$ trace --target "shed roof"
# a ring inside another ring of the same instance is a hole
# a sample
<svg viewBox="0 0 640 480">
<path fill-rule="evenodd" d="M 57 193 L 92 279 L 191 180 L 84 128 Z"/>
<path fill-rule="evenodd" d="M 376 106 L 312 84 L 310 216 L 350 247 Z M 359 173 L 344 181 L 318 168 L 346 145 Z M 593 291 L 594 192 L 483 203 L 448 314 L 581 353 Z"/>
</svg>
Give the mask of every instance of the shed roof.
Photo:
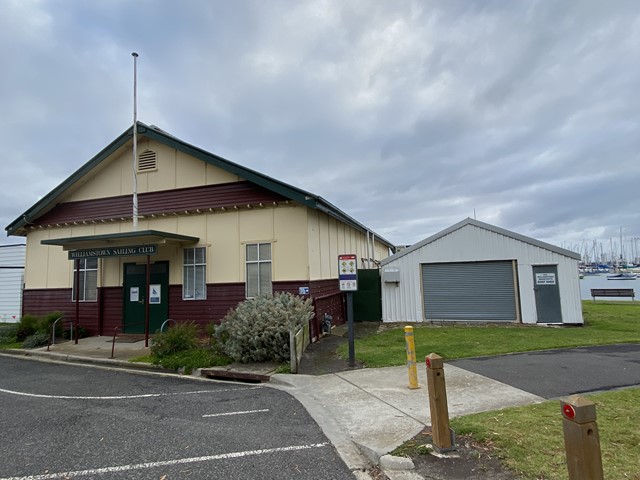
<svg viewBox="0 0 640 480">
<path fill-rule="evenodd" d="M 519 241 L 575 259 L 580 260 L 580 254 L 556 246 L 545 242 L 510 231 L 505 229 L 470 218 L 465 219 L 409 247 L 381 261 L 381 265 L 386 265 L 441 238 L 469 225 L 484 229 Z"/>
<path fill-rule="evenodd" d="M 137 133 L 159 142 L 254 183 L 294 201 L 320 211 L 343 222 L 361 231 L 366 232 L 371 230 L 320 196 L 311 193 L 230 161 L 224 158 L 201 149 L 181 140 L 165 131 L 153 125 L 149 126 L 141 122 L 136 122 Z M 7 235 L 24 235 L 24 228 L 56 205 L 58 199 L 63 195 L 65 191 L 81 179 L 93 169 L 132 139 L 134 127 L 130 127 L 64 181 L 31 207 L 5 228 Z M 376 234 L 377 239 L 389 247 L 394 247 L 391 242 Z"/>
</svg>

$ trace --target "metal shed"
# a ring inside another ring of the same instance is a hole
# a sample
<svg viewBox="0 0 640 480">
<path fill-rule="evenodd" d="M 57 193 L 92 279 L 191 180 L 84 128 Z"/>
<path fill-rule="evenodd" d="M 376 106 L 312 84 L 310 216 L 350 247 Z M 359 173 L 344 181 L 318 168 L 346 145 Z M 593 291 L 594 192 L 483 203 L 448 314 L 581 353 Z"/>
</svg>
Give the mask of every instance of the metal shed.
<svg viewBox="0 0 640 480">
<path fill-rule="evenodd" d="M 468 218 L 382 261 L 382 316 L 384 322 L 506 322 L 532 324 L 583 324 L 578 271 L 579 254 L 491 225 Z"/>
<path fill-rule="evenodd" d="M 25 252 L 26 247 L 23 243 L 13 245 L 0 245 L 0 322 L 13 323 L 17 322 L 21 319 L 22 291 L 24 280 Z"/>
</svg>

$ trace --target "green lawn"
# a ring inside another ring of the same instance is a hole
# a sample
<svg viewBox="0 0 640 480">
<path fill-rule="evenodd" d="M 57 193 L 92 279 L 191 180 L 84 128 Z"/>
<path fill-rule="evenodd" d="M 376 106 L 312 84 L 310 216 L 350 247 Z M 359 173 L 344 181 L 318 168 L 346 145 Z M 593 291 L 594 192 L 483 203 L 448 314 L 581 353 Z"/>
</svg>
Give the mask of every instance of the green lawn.
<svg viewBox="0 0 640 480">
<path fill-rule="evenodd" d="M 559 401 L 549 401 L 544 403 L 466 416 L 452 419 L 451 426 L 459 434 L 470 434 L 476 439 L 491 446 L 494 453 L 498 455 L 507 467 L 517 472 L 524 479 L 568 479 Z M 640 415 L 640 389 L 632 388 L 587 396 L 596 403 L 598 430 L 600 435 L 604 477 L 609 480 L 640 480 L 640 431 L 637 426 Z"/>
<path fill-rule="evenodd" d="M 430 326 L 413 324 L 417 359 L 422 359 L 433 351 L 449 360 L 466 357 L 581 346 L 640 342 L 640 302 L 601 302 L 583 301 L 584 327 L 549 328 L 532 326 Z M 524 479 L 567 479 L 560 402 L 556 400 L 537 404 L 453 418 L 450 425 L 459 435 L 468 434 L 491 447 L 507 466 Z M 640 431 L 637 426 L 640 415 L 640 389 L 633 388 L 588 396 L 596 404 L 605 478 L 640 480 Z M 403 324 L 385 331 L 356 341 L 355 347 L 356 357 L 370 367 L 401 365 L 406 363 Z M 412 456 L 424 452 L 409 442 L 399 449 Z M 339 353 L 344 356 L 348 355 L 346 346 Z"/>
<path fill-rule="evenodd" d="M 463 325 L 437 326 L 413 324 L 416 350 L 416 358 L 420 361 L 428 354 L 434 352 L 440 355 L 446 360 L 468 357 L 581 346 L 640 342 L 640 302 L 601 302 L 583 301 L 583 315 L 586 325 L 579 327 L 565 327 L 553 328 L 521 325 L 487 326 Z M 355 352 L 357 360 L 362 362 L 368 367 L 380 367 L 406 364 L 406 357 L 403 325 L 392 326 L 382 332 L 355 341 Z M 337 352 L 345 359 L 348 355 L 348 345 L 343 345 Z"/>
</svg>

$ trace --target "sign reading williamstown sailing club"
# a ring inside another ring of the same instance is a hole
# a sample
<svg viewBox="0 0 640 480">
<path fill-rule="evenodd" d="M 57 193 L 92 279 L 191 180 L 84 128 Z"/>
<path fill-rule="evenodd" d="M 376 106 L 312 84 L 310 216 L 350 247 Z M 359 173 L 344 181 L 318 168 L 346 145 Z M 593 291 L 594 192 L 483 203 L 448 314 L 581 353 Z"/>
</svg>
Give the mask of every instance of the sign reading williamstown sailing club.
<svg viewBox="0 0 640 480">
<path fill-rule="evenodd" d="M 138 255 L 153 255 L 157 254 L 157 245 L 139 245 L 135 246 L 112 247 L 87 249 L 68 251 L 68 259 L 94 258 L 101 257 L 133 256 Z"/>
</svg>

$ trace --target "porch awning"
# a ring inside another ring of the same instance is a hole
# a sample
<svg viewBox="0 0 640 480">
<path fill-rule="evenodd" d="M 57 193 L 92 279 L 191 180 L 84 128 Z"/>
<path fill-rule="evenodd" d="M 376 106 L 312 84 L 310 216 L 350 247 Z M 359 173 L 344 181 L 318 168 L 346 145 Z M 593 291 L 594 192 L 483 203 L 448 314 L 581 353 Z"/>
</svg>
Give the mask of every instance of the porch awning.
<svg viewBox="0 0 640 480">
<path fill-rule="evenodd" d="M 199 241 L 199 237 L 188 236 L 173 233 L 154 230 L 142 230 L 109 234 L 93 235 L 42 240 L 40 244 L 60 246 L 65 250 L 71 250 L 83 248 L 94 248 L 101 247 L 120 246 L 132 244 L 141 245 L 148 245 L 152 244 L 161 245 L 174 244 L 183 245 L 194 244 Z"/>
</svg>

